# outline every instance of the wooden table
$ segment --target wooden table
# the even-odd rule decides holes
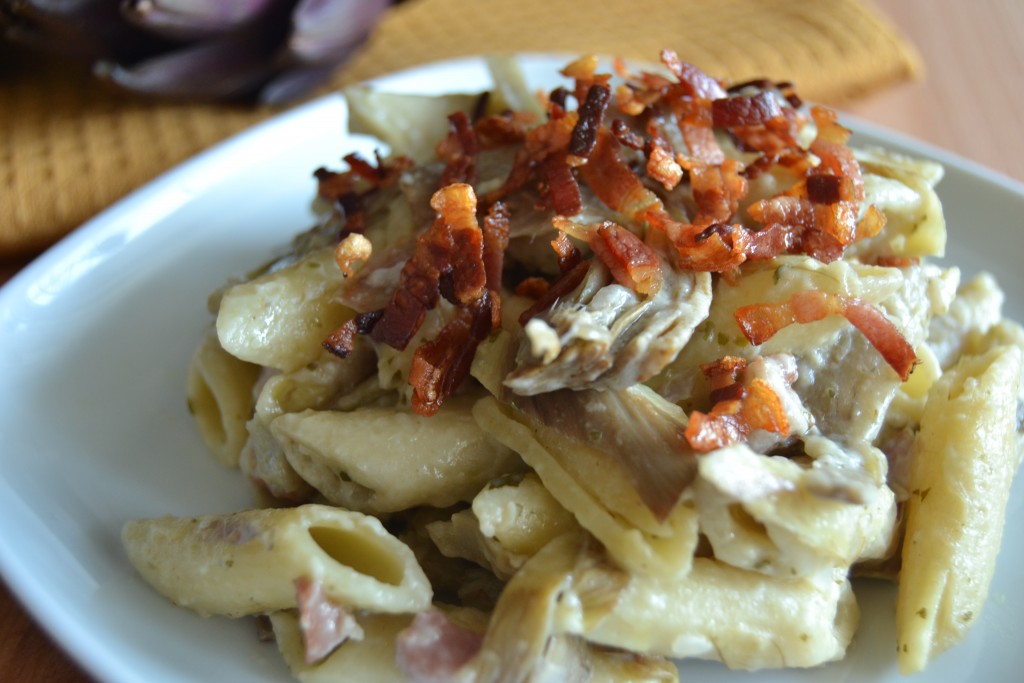
[[[968,3],[957,0],[877,0],[877,5],[919,49],[927,71],[922,81],[894,88],[861,101],[845,103],[843,108],[854,114],[943,147],[1024,182],[1024,137],[1017,128],[1024,106],[1024,4],[1018,0],[978,0]],[[25,613],[4,587],[0,584],[0,681],[89,683],[93,680],[63,655]],[[13,275],[24,263],[0,264],[0,284]]]

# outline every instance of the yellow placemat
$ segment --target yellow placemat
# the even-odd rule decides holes
[[[667,46],[715,76],[732,81],[764,76],[794,81],[803,98],[836,103],[914,76],[920,68],[915,52],[872,7],[855,0],[657,0],[411,0],[391,9],[362,50],[337,74],[328,87],[335,87],[434,60],[491,52],[594,53],[648,61],[656,61],[659,50]],[[224,105],[174,104],[118,95],[101,88],[71,63],[0,49],[0,222],[0,259],[23,256],[46,247],[114,201],[197,152],[273,114],[277,111]]]

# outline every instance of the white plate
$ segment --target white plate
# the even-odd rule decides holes
[[[198,156],[99,215],[24,270],[0,291],[0,568],[6,581],[40,623],[95,677],[107,683],[279,682],[292,680],[273,645],[258,642],[251,622],[200,618],[168,604],[138,579],[120,551],[120,525],[131,518],[233,511],[251,504],[249,490],[236,473],[221,468],[205,453],[186,409],[183,386],[187,361],[209,319],[205,297],[229,275],[240,274],[283,249],[292,234],[311,225],[312,170],[321,165],[339,167],[341,156],[354,148],[370,154],[373,142],[345,135],[345,106],[338,96],[304,105]],[[1024,272],[1018,260],[1023,251],[1024,187],[956,157],[848,118],[861,142],[879,143],[944,162],[948,172],[940,187],[950,227],[950,259],[970,271],[990,267],[1010,294],[1007,314],[1024,321]],[[1010,525],[987,606],[969,637],[915,680],[922,683],[1017,680],[1024,608],[1024,545],[1020,533],[1024,492],[1018,482],[1008,512]],[[875,585],[862,589],[863,623],[847,661],[804,672],[735,673],[711,662],[683,663],[684,681],[896,681],[892,589]],[[489,81],[478,59],[431,65],[380,80],[381,88],[428,93],[487,88]],[[563,58],[530,57],[523,60],[531,82],[548,87]]]

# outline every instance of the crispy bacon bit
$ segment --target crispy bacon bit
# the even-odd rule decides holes
[[[413,356],[408,381],[413,388],[412,408],[415,413],[426,416],[435,415],[446,400],[458,387],[468,374],[477,347],[491,332],[493,325],[492,304],[489,293],[485,292],[467,307],[459,309],[454,318],[447,323],[436,338],[419,346]]]
[[[579,249],[571,240],[566,232],[560,229],[557,238],[550,243],[555,252],[560,272],[564,274],[574,268],[579,264],[582,259],[582,254]]]
[[[314,175],[318,182],[318,195],[332,204],[344,221],[342,236],[355,232],[361,232],[365,226],[365,213],[364,198],[379,188],[392,185],[400,178],[402,173],[413,166],[413,160],[400,156],[385,161],[377,154],[377,167],[356,153],[345,155],[344,159],[349,165],[349,170],[342,173],[331,171],[322,167],[315,170]]]
[[[743,391],[742,387],[738,382],[739,375],[747,366],[747,362],[744,358],[735,356],[726,356],[711,363],[701,365],[701,372],[708,378],[710,385],[710,398],[713,405],[724,400],[740,398]]]
[[[605,221],[590,232],[589,244],[595,255],[609,270],[617,282],[643,295],[652,295],[660,289],[663,279],[663,274],[657,254],[637,236],[627,229],[613,222]]]
[[[543,296],[551,286],[549,282],[542,277],[536,276],[532,276],[524,279],[517,284],[515,288],[515,294],[536,300]]]
[[[782,329],[794,323],[807,323],[821,320],[832,314],[842,315],[867,338],[902,380],[906,381],[916,362],[916,355],[912,347],[895,326],[877,307],[855,298],[813,290],[795,293],[789,300],[774,304],[755,304],[742,307],[735,311],[734,316],[750,344],[761,345]]]
[[[613,135],[606,128],[602,128],[598,135],[597,143],[586,164],[580,167],[580,171],[589,186],[603,203],[630,218],[638,217],[644,210],[662,207],[660,199],[649,189],[645,187],[640,179],[618,155],[618,144]]]
[[[644,149],[645,145],[644,139],[638,134],[630,129],[628,125],[620,119],[614,119],[611,124],[610,130],[618,142],[622,145],[638,151]]]
[[[483,254],[483,234],[476,218],[477,198],[468,184],[454,184],[445,187],[434,194],[431,200],[431,207],[437,212],[438,218],[447,224],[452,248],[450,255],[450,271],[454,286],[455,303],[466,304],[478,299],[486,289],[486,272]]]
[[[579,117],[576,112],[566,112],[561,117],[553,118],[529,131],[525,141],[526,151],[530,160],[536,162],[542,160],[550,154],[555,153],[566,152]]]
[[[709,225],[689,224],[676,221],[663,210],[644,213],[644,219],[648,221],[652,228],[664,234],[676,251],[676,263],[680,268],[704,272],[725,272],[733,270],[746,260],[749,241],[749,231],[741,226],[714,222]]]
[[[385,187],[395,184],[403,172],[411,168],[415,164],[410,158],[402,156],[393,157],[387,160],[382,159],[378,151],[376,155],[376,167],[357,153],[346,154],[343,159],[349,166],[352,174],[361,178],[375,187]]]
[[[771,92],[761,92],[751,96],[740,95],[713,100],[711,104],[713,125],[717,128],[731,128],[741,126],[763,125],[772,119],[782,115],[782,111],[777,100]]]
[[[741,397],[716,402],[708,414],[698,411],[693,412],[684,434],[692,448],[700,452],[707,452],[743,441],[755,430],[762,430],[784,435],[789,433],[790,425],[780,398],[768,382],[761,378],[754,378],[744,389]]]
[[[567,66],[561,73],[566,76],[575,80],[575,87],[572,93],[579,104],[585,102],[590,88],[595,85],[607,86],[611,78],[610,74],[596,72],[599,62],[597,56],[587,55],[579,58]]]
[[[404,350],[421,325],[427,311],[435,306],[440,295],[440,280],[447,263],[442,260],[450,249],[450,235],[445,231],[429,229],[418,238],[417,248],[412,258],[407,261],[400,274],[400,283],[371,334],[375,341],[387,344],[398,350]],[[431,240],[435,240],[441,254],[432,253]]]
[[[355,319],[350,319],[329,334],[322,343],[323,348],[336,356],[344,359],[351,353],[355,346],[358,329]]]
[[[321,660],[347,640],[362,640],[364,636],[363,630],[348,610],[324,595],[320,581],[303,576],[295,580],[297,603],[299,614],[299,622],[305,646],[305,662],[312,665]]]
[[[354,194],[356,189],[355,176],[351,173],[343,173],[332,171],[321,166],[312,173],[318,182],[318,196],[328,200],[335,201],[348,194]]]
[[[550,92],[548,99],[550,103],[558,107],[564,111],[567,105],[567,99],[570,93],[564,86],[558,86]]]
[[[485,276],[486,287],[492,302],[492,329],[496,330],[500,328],[501,322],[501,295],[502,277],[504,265],[504,255],[510,239],[510,214],[508,208],[500,201],[492,205],[482,223],[483,254],[482,254]]]
[[[679,80],[686,89],[686,94],[691,97],[710,100],[725,98],[728,94],[719,81],[710,76],[695,66],[682,62],[674,51],[667,49],[661,51],[661,61]]]
[[[596,145],[598,132],[611,97],[611,92],[607,85],[599,84],[593,84],[588,90],[586,98],[579,108],[579,119],[573,131],[568,148],[568,154],[582,159],[588,157]]]
[[[564,76],[579,81],[590,81],[594,77],[598,64],[598,58],[594,55],[584,55],[579,57],[564,67],[560,72]]]
[[[396,655],[397,664],[410,683],[449,683],[457,679],[458,672],[477,654],[483,643],[483,635],[453,624],[441,610],[433,608],[416,615],[410,626],[400,633],[397,640]]]
[[[698,213],[693,222],[697,224],[724,223],[731,221],[748,189],[748,183],[740,173],[741,167],[739,163],[730,159],[717,166],[701,166],[691,170],[691,186]]]
[[[479,147],[474,128],[469,118],[465,112],[460,111],[449,115],[450,132],[448,137],[437,145],[436,154],[447,163],[441,179],[441,187],[456,183],[466,183],[471,184],[476,181],[476,159]]]
[[[426,312],[435,306],[440,296],[442,278],[448,276],[452,279],[454,298],[461,303],[472,301],[485,291],[486,278],[482,253],[482,235],[475,216],[476,200],[471,187],[464,184],[455,184],[443,188],[434,194],[430,203],[438,215],[432,226],[418,236],[415,250],[401,271],[399,284],[370,335],[376,341],[403,350],[421,326]]]
[[[710,110],[710,100],[673,99],[671,103],[672,109],[677,118],[679,128],[688,149],[689,165],[701,164],[716,165],[725,161],[725,155],[715,137]]]
[[[666,190],[673,190],[681,181],[684,174],[682,168],[670,152],[659,146],[653,146],[650,152],[646,169],[648,176],[662,184]]]
[[[806,163],[808,156],[798,142],[799,130],[804,123],[804,117],[791,109],[783,109],[783,116],[774,118],[761,125],[733,127],[727,130],[739,149],[749,152],[759,152],[771,158],[775,158],[779,164],[791,168],[798,163]],[[770,163],[777,163],[774,159]]]
[[[874,205],[869,205],[865,211],[864,215],[857,224],[856,231],[856,239],[872,237],[880,233],[887,223],[886,215]]]
[[[335,259],[344,278],[350,277],[354,272],[354,264],[359,261],[366,262],[372,254],[372,244],[365,236],[359,233],[350,233],[340,240],[335,249]]]
[[[541,176],[545,185],[552,207],[557,215],[569,216],[578,214],[582,209],[582,199],[578,185],[569,165],[567,156],[563,153],[556,153],[548,156],[540,165]]]
[[[322,344],[326,350],[341,358],[346,358],[354,348],[357,334],[370,334],[382,315],[383,309],[358,314],[353,318],[347,321],[338,328],[329,334]]]
[[[359,154],[354,152],[343,157],[343,161],[347,162],[353,174],[360,177],[369,182],[376,184],[384,177],[383,169],[379,166],[375,166]],[[378,157],[378,163],[380,162]]]
[[[838,176],[817,173],[808,175],[806,187],[809,200],[813,203],[822,204],[834,204],[843,200],[844,195],[848,195],[852,191],[849,187],[844,190],[843,183],[847,180],[847,186],[851,184],[849,180]]]
[[[527,135],[522,123],[512,113],[489,116],[478,119],[475,125],[476,138],[480,149],[491,149],[521,144]]]
[[[500,291],[501,286],[505,251],[508,245],[510,236],[510,213],[507,207],[501,202],[495,202],[490,208],[482,223],[483,252],[482,256],[484,265],[485,279],[487,289],[493,292]]]
[[[660,94],[652,94],[649,90],[647,99],[642,97],[640,91],[625,84],[622,84],[616,87],[615,94],[616,105],[621,112],[630,116],[638,116],[642,114],[650,104],[657,100]]]

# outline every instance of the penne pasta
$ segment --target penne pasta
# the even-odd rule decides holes
[[[431,587],[409,548],[390,535],[376,518],[323,505],[306,505],[294,508],[251,510],[237,513],[186,518],[168,517],[127,522],[121,540],[134,567],[151,585],[176,604],[205,615],[244,616],[297,607],[296,582],[304,579],[320,585],[328,598],[346,606],[386,613],[412,613],[423,609],[430,603]]]
[[[220,344],[212,328],[203,338],[191,359],[186,380],[186,392],[189,408],[201,437],[212,455],[221,463],[230,467],[236,466],[248,436],[245,425],[253,411],[255,402],[254,392],[261,373],[259,366],[238,359],[225,351]]]
[[[897,610],[898,657],[901,672],[908,674],[922,670],[927,663],[961,639],[978,618],[986,598],[1001,543],[1005,510],[1013,477],[1019,462],[1017,443],[1018,400],[1022,369],[1022,349],[1017,346],[998,346],[981,355],[963,357],[954,368],[937,381],[929,394],[913,456]]]
[[[316,359],[322,351],[322,343],[327,334],[353,315],[352,311],[337,301],[343,280],[335,260],[333,247],[321,247],[296,261],[229,288],[222,294],[216,321],[217,334],[223,349],[241,360],[284,371],[295,370]]]

